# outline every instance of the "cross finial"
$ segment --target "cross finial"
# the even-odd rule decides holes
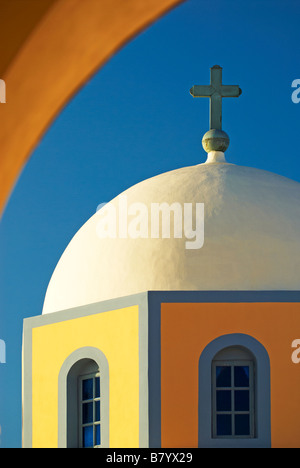
[[[228,148],[229,142],[229,138],[227,134],[222,131],[222,98],[234,97],[238,97],[243,93],[239,86],[235,85],[222,85],[222,67],[216,65],[211,68],[211,80],[210,85],[196,85],[191,88],[190,92],[193,97],[210,97],[210,133],[210,140],[215,138],[214,145],[209,145],[205,150],[213,148],[216,151],[224,151]],[[224,139],[223,144],[220,146],[216,140]]]
[[[216,65],[211,68],[211,81],[210,85],[199,86],[197,85],[192,87],[190,91],[193,97],[210,97],[210,129],[222,130],[222,98],[234,97],[238,97],[242,94],[242,90],[238,86],[234,85],[222,85],[222,67]]]

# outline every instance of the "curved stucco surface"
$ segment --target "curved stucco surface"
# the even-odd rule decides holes
[[[77,233],[63,254],[54,272],[47,291],[43,310],[44,314],[149,290],[300,290],[300,184],[284,177],[260,170],[228,164],[203,164],[172,171],[144,181],[130,188],[93,216]],[[193,225],[196,229],[196,203],[204,203],[204,246],[198,249],[186,249],[187,238],[174,238],[172,225],[170,238],[131,238],[99,239],[99,223],[107,206],[115,206],[117,214],[120,201],[126,199],[129,207],[138,202],[146,206],[150,214],[152,203],[179,203],[183,208],[185,203],[193,203]],[[151,215],[148,219],[150,232]],[[143,223],[141,212],[139,221]],[[128,216],[129,221],[135,218]]]

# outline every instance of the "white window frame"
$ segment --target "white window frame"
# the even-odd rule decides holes
[[[254,362],[249,360],[214,360],[212,364],[212,437],[219,439],[250,439],[255,437],[255,382],[254,375],[255,371],[254,366]],[[217,366],[231,367],[231,387],[216,387],[216,368]],[[249,366],[249,387],[236,387],[234,383],[234,368],[239,366]],[[235,416],[240,414],[249,414],[250,424],[250,430],[248,435],[235,435]],[[236,411],[234,403],[235,390],[249,391],[249,411]],[[232,435],[217,435],[217,417],[219,414],[230,415],[231,417]],[[217,411],[217,391],[221,391],[223,390],[231,392],[231,411]]]

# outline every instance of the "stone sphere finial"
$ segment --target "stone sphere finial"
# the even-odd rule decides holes
[[[213,129],[207,132],[204,136],[202,140],[202,144],[204,149],[208,154],[212,151],[217,151],[225,153],[229,146],[230,141],[229,137],[225,131]]]

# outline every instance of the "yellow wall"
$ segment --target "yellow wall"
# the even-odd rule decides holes
[[[109,366],[109,392],[110,408],[109,412],[110,442],[110,447],[139,447],[139,333],[138,306],[126,308],[107,312],[34,328],[32,332],[32,443],[33,448],[57,448],[58,420],[58,378],[61,367],[68,356],[77,349],[88,346],[99,348],[106,356]]]

